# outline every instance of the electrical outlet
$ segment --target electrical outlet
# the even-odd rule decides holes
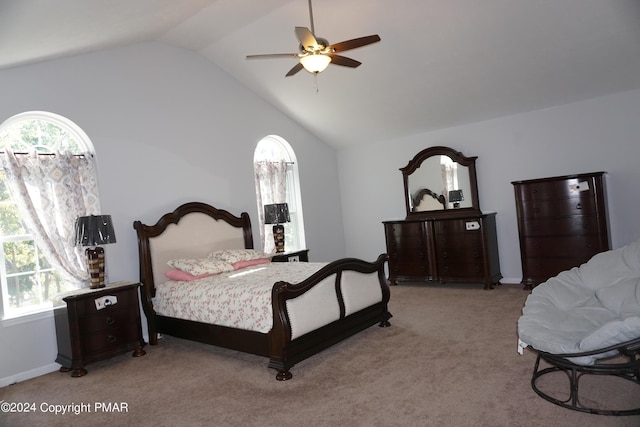
[[[101,310],[107,307],[112,305],[117,304],[117,296],[104,296],[94,300],[96,307],[97,310]]]
[[[476,230],[480,229],[480,225],[478,221],[468,221],[470,222],[466,222],[466,230]]]

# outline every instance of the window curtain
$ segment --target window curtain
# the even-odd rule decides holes
[[[287,161],[259,161],[254,163],[254,168],[256,176],[256,192],[259,206],[261,207],[258,212],[260,229],[261,246],[266,253],[270,253],[275,251],[275,245],[273,239],[273,233],[271,228],[265,227],[264,218],[264,205],[275,203],[286,203],[286,185]]]
[[[0,166],[4,169],[7,183],[27,228],[33,233],[36,243],[47,259],[62,277],[78,283],[88,280],[88,274],[85,267],[83,248],[74,246],[75,226],[75,217],[100,213],[95,159],[92,154],[74,155],[69,153],[41,154],[35,152],[14,154],[11,150],[6,150],[0,157]]]
[[[457,172],[456,166],[451,163],[441,163],[441,168],[442,180],[444,187],[442,193],[445,197],[449,204],[449,190],[456,188],[455,181],[455,176]]]

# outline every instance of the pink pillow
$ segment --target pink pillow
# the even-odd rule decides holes
[[[178,269],[173,269],[165,272],[165,276],[170,279],[176,281],[190,281],[198,279],[212,275],[213,274],[207,273],[199,275],[193,275]]]
[[[239,269],[255,265],[263,264],[271,262],[272,261],[268,258],[259,258],[261,259],[246,260],[242,261],[238,261],[232,264],[234,269],[235,270],[239,270]]]

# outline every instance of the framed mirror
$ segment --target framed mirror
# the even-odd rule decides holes
[[[441,146],[434,146],[420,152],[404,167],[400,169],[403,175],[407,217],[431,217],[481,214],[479,204],[475,162],[478,157],[466,157],[461,153],[450,148]]]

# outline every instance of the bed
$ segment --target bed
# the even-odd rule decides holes
[[[150,345],[158,345],[158,334],[164,334],[267,357],[269,367],[277,370],[276,379],[282,381],[292,378],[290,370],[295,364],[373,325],[388,326],[391,315],[388,310],[390,294],[384,272],[387,255],[382,253],[373,263],[349,257],[328,263],[271,263],[266,261],[203,278],[193,277],[186,281],[168,279],[166,275],[174,271],[175,260],[206,260],[215,253],[252,252],[253,240],[249,215],[245,212],[238,216],[201,202],[191,202],[182,205],[161,217],[155,224],[147,225],[138,220],[134,222],[138,243],[142,307],[147,319]],[[166,294],[176,298],[180,289],[191,293],[190,300],[201,300],[207,306],[222,297],[203,297],[195,291],[206,287],[204,281],[237,280],[239,276],[253,277],[256,281],[242,286],[256,286],[255,296],[260,294],[270,315],[260,315],[261,326],[248,326],[239,321],[209,321],[203,317],[184,315],[188,311],[202,313],[204,308],[171,310],[167,308]],[[263,308],[244,308],[244,312],[258,311]],[[299,279],[288,282],[286,276]],[[259,277],[272,277],[266,282]],[[283,280],[272,279],[281,274]],[[305,267],[309,273],[302,277]],[[245,323],[253,320],[244,318]]]
[[[413,202],[413,211],[418,212],[436,210],[442,210],[446,209],[446,201],[443,195],[438,195],[433,191],[427,188],[423,188],[418,191],[412,196]]]

